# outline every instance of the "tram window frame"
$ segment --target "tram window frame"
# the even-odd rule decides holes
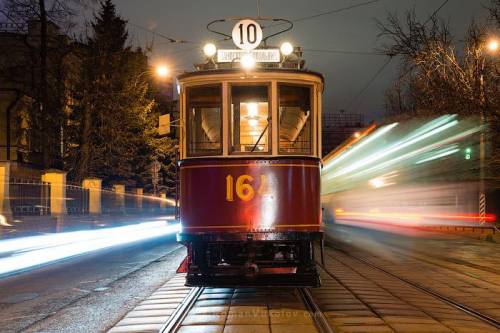
[[[228,94],[228,104],[227,108],[228,112],[228,138],[227,142],[228,146],[228,151],[230,155],[272,155],[273,151],[273,147],[274,143],[272,139],[272,121],[273,117],[272,102],[272,82],[268,81],[263,81],[259,82],[229,82],[227,94]],[[232,107],[233,103],[232,88],[235,86],[258,86],[267,87],[267,101],[268,107],[267,130],[268,134],[267,141],[268,150],[264,152],[262,151],[247,152],[245,151],[234,150],[234,146],[233,144],[234,140],[233,125],[233,114]]]
[[[315,84],[306,84],[291,82],[282,81],[278,81],[276,86],[277,88],[277,99],[276,103],[278,120],[277,131],[277,145],[278,155],[301,156],[315,156],[315,151],[314,146],[318,144],[314,142],[315,138],[314,132],[315,120],[315,107],[314,103],[315,91]],[[293,153],[291,152],[283,151],[281,147],[280,131],[281,127],[280,107],[281,103],[280,92],[280,86],[296,87],[303,88],[309,88],[309,102],[310,114],[307,121],[311,122],[310,123],[310,131],[309,135],[310,145],[308,152]]]
[[[185,92],[186,108],[185,106],[186,113],[185,117],[186,121],[186,153],[187,157],[194,157],[217,156],[223,156],[223,146],[224,142],[223,137],[223,123],[224,119],[223,112],[223,85],[220,83],[216,83],[214,84],[208,84],[190,85],[185,88]],[[190,110],[191,112],[190,101],[190,95],[189,93],[191,89],[199,89],[201,88],[218,88],[219,90],[220,101],[218,105],[220,118],[219,135],[220,140],[218,149],[208,152],[206,150],[199,153],[192,152],[191,133],[191,117]]]

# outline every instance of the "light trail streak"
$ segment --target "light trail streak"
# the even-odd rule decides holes
[[[342,217],[356,218],[383,219],[394,219],[401,220],[424,221],[430,219],[458,220],[475,221],[479,221],[481,217],[479,215],[469,214],[448,214],[444,213],[442,214],[408,213],[394,213],[390,212],[386,213],[370,212],[348,212],[344,211],[340,212],[336,211],[337,216]],[[493,214],[487,214],[485,218],[486,222],[492,223],[496,221],[496,216]]]
[[[0,215],[0,226],[9,227],[13,226],[12,225],[8,223],[7,224],[7,220],[5,216],[1,214]]]
[[[94,230],[88,230],[19,238],[0,241],[0,276],[8,275],[69,258],[117,246],[145,240],[177,233],[180,229],[180,223],[174,223],[158,222],[148,222],[132,225]]]
[[[420,164],[438,159],[444,157],[451,155],[461,150],[459,148],[455,148],[449,149],[451,148],[447,148],[442,150],[437,151],[434,155],[428,157],[417,161],[416,164]]]
[[[332,179],[346,174],[361,168],[365,166],[376,162],[384,158],[420,141],[422,141],[430,137],[446,130],[453,126],[458,124],[457,119],[447,123],[437,122],[434,124],[438,124],[439,127],[429,127],[432,129],[423,133],[417,133],[410,135],[410,137],[403,139],[402,142],[393,145],[386,149],[371,155],[361,160],[339,170],[339,171],[328,176],[327,179]],[[450,119],[451,118],[446,118],[442,121]]]
[[[321,178],[322,205],[325,210],[325,223],[332,223],[336,221],[362,223],[365,228],[371,224],[388,223],[392,225],[442,225],[477,226],[480,221],[479,208],[479,155],[476,151],[479,140],[479,133],[486,128],[474,117],[460,118],[456,115],[444,115],[432,120],[414,119],[400,122],[389,130],[384,126],[360,140],[326,161]],[[489,222],[496,222],[496,216],[490,212],[485,219]],[[461,151],[468,153],[462,156]]]
[[[325,165],[322,171],[325,173],[331,168],[346,158],[350,156],[358,151],[370,143],[387,133],[399,124],[394,122],[393,124],[382,127],[376,131],[371,135],[364,139],[357,145],[335,158]]]

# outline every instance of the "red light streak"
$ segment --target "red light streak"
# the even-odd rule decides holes
[[[385,213],[356,212],[347,212],[337,209],[335,212],[337,217],[351,217],[384,218],[406,220],[411,220],[418,221],[426,219],[432,219],[455,220],[480,221],[481,216],[474,214],[429,214],[407,213],[395,213],[389,212]],[[492,223],[496,221],[496,214],[486,214],[484,218],[486,222]]]

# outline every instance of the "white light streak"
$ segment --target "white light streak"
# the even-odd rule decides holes
[[[431,156],[420,160],[415,163],[416,164],[420,164],[438,159],[444,157],[451,155],[461,150],[458,148],[451,149],[447,148],[447,149],[440,150],[436,152],[437,153]]]
[[[18,238],[0,241],[0,276],[15,273],[39,266],[108,248],[176,233],[180,230],[180,223],[168,224],[165,222],[147,222],[138,224],[97,230],[90,230],[53,234],[38,236]]]
[[[0,214],[0,226],[10,227],[11,225],[7,221],[6,217],[4,215]]]
[[[332,174],[326,179],[332,179],[332,178],[341,176],[376,162],[391,154],[395,153],[407,147],[432,136],[444,131],[449,128],[458,124],[458,120],[453,120],[453,121],[446,123],[443,125],[438,121],[439,127],[435,127],[431,130],[423,134],[419,133],[412,134],[410,137],[405,139],[400,143],[395,144],[387,149],[381,151],[371,155],[355,163],[351,164],[346,167],[341,169],[337,172]]]
[[[398,125],[398,123],[393,123],[393,124],[382,127],[374,132],[373,134],[367,137],[358,144],[351,149],[343,153],[337,157],[327,163],[323,169],[323,174],[327,171],[333,166],[337,164],[341,161],[353,154],[371,142],[375,140],[385,134]]]

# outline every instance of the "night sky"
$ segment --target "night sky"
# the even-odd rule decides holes
[[[217,36],[207,31],[205,25],[212,20],[231,16],[257,16],[257,5],[255,0],[183,0],[114,0],[120,14],[130,21],[129,30],[132,44],[143,46],[153,41],[153,58],[158,61],[166,61],[178,70],[192,70],[192,64],[203,59],[201,51],[202,45],[207,41],[218,40]],[[442,0],[382,0],[375,3],[337,13],[297,22],[291,32],[278,36],[270,44],[280,45],[285,39],[307,50],[329,50],[338,51],[373,52],[384,42],[377,38],[378,32],[374,18],[384,20],[388,11],[402,14],[407,10],[415,7],[418,15],[424,20],[442,4]],[[384,116],[384,93],[390,87],[397,70],[399,59],[394,59],[360,97],[355,99],[366,84],[387,60],[385,56],[317,52],[305,51],[306,68],[324,73],[326,81],[324,100],[325,113],[345,109],[349,112],[364,114],[367,121],[379,119]],[[289,0],[285,1],[271,0],[260,0],[260,12],[262,16],[280,17],[292,20],[302,18],[324,12],[366,2],[368,0]],[[439,13],[441,17],[449,21],[456,40],[462,40],[469,23],[473,18],[481,22],[488,14],[483,6],[488,4],[488,0],[449,0]],[[193,42],[186,44],[169,44],[163,39],[132,25],[133,24],[149,28],[168,36]],[[227,42],[225,48],[232,48],[232,42]]]

